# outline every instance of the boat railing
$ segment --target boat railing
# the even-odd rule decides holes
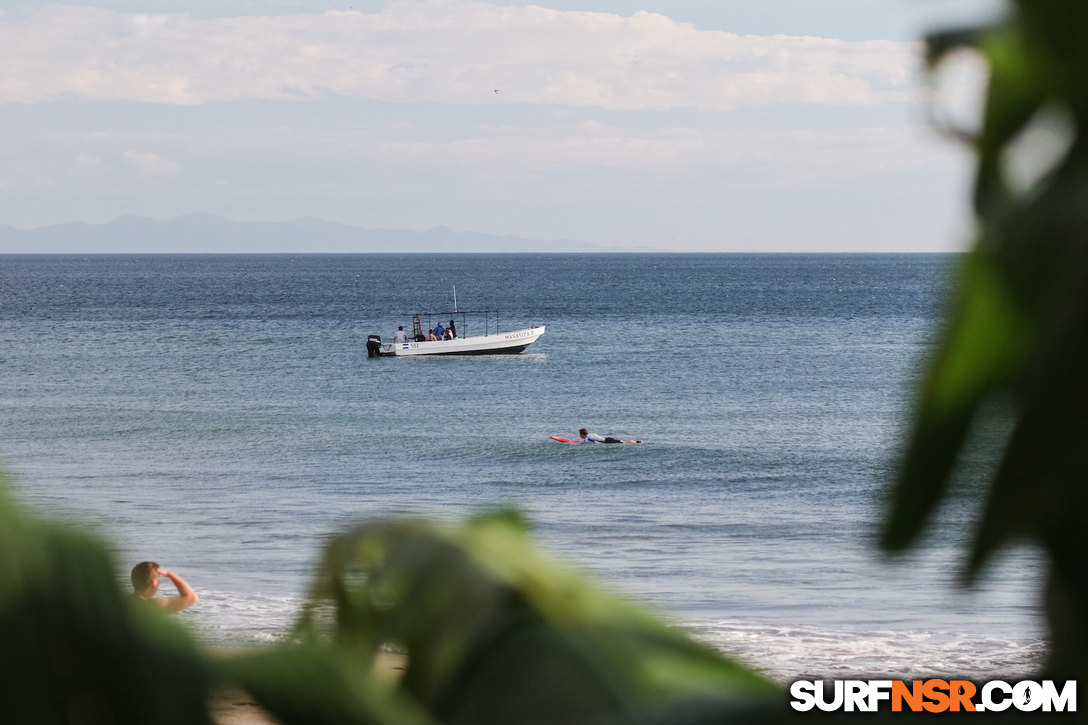
[[[483,320],[484,331],[483,336],[489,336],[493,327],[495,333],[499,334],[499,311],[486,309],[484,310],[460,310],[445,312],[430,312],[416,313],[412,315],[413,325],[413,336],[421,336],[426,334],[421,331],[425,329],[434,330],[433,319],[445,325],[449,320],[454,320],[456,324],[456,337],[463,338],[469,336],[468,319]]]

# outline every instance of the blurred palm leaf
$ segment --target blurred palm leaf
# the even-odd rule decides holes
[[[934,37],[930,43],[930,61],[937,64],[951,49],[972,44],[991,69],[983,126],[974,143],[978,159],[974,202],[980,231],[975,251],[966,258],[950,320],[923,387],[914,427],[895,488],[882,542],[893,551],[911,544],[940,502],[974,430],[1005,427],[1005,436],[996,448],[997,465],[965,569],[973,577],[998,548],[1023,537],[1041,543],[1051,558],[1050,615],[1054,666],[1088,674],[1088,578],[1083,576],[1081,560],[1088,547],[1088,239],[1088,15],[1088,4],[1080,0],[1020,0],[1008,21],[1001,27]],[[1020,190],[1010,181],[1009,162],[1026,129],[1037,126],[1057,137],[1063,130],[1045,127],[1048,112],[1070,118],[1070,138],[1054,166]]]
[[[542,557],[527,540],[523,523],[516,515],[505,513],[478,518],[456,528],[417,521],[380,522],[363,525],[335,538],[328,547],[311,605],[299,625],[313,639],[328,635],[346,650],[372,658],[381,646],[393,643],[406,649],[408,665],[400,689],[441,723],[542,723],[621,722],[637,718],[674,717],[682,708],[691,714],[745,712],[749,716],[775,717],[781,697],[779,689],[760,676],[657,622],[635,607],[588,585],[583,577]],[[323,622],[320,608],[330,602],[336,605],[332,621]]]

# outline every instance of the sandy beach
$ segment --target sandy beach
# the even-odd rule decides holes
[[[254,699],[242,692],[224,692],[213,695],[209,700],[209,711],[214,722],[218,725],[274,725],[278,722],[260,708]]]
[[[209,700],[209,712],[216,725],[276,725],[279,721],[263,710],[253,697],[241,690],[224,690],[212,694]],[[405,667],[407,661],[403,655],[383,653],[377,657],[376,670],[379,676],[394,681],[399,678]],[[230,656],[226,653],[221,652],[216,656]]]

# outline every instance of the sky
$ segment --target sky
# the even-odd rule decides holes
[[[466,1],[442,0],[87,0],[58,4],[0,0],[0,222],[21,229],[75,221],[102,223],[127,214],[163,219],[206,212],[241,221],[282,221],[312,217],[368,228],[424,230],[435,227],[538,239],[577,239],[604,246],[687,252],[939,252],[965,250],[969,241],[968,193],[972,169],[969,151],[933,129],[926,110],[933,105],[920,63],[921,39],[928,30],[986,22],[1005,10],[1000,0],[522,0]],[[981,82],[968,71],[942,85],[941,104],[972,107]]]

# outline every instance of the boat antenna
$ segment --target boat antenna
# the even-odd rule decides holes
[[[454,313],[457,313],[457,306],[456,291],[456,287],[454,284],[453,289]]]

